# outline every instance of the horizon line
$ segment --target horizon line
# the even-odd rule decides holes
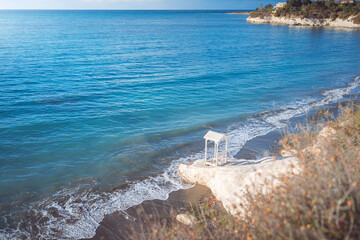
[[[39,11],[44,10],[55,10],[53,11],[59,10],[64,11],[68,10],[70,11],[74,10],[95,11],[100,11],[98,10],[105,11],[113,11],[111,10],[118,11],[250,11],[253,9],[87,9],[83,8],[75,9],[77,8],[71,9],[57,9],[53,8],[45,9],[22,9],[18,8],[20,9],[0,9],[0,11],[10,11],[15,10],[13,11],[19,10],[23,11],[30,10],[35,10]]]

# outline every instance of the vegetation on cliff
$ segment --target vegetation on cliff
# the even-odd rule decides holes
[[[216,204],[212,205],[208,202],[196,207],[192,213],[199,220],[191,226],[183,225],[175,221],[170,223],[162,221],[150,222],[145,226],[141,226],[141,231],[133,231],[132,238],[139,239],[249,239],[360,239],[360,113],[358,107],[351,107],[343,110],[338,118],[330,118],[327,122],[302,128],[302,132],[298,134],[290,134],[285,136],[281,143],[284,149],[297,153],[302,172],[291,176],[282,176],[278,179],[281,183],[270,193],[265,195],[260,192],[256,194],[248,194],[246,199],[245,214],[235,217],[229,214]]]
[[[254,12],[250,13],[250,17],[258,17],[263,18],[267,16],[286,17],[296,17],[318,19],[330,19],[335,20],[338,18],[343,19],[347,19],[350,17],[354,17],[353,20],[355,23],[360,24],[360,2],[355,1],[346,3],[336,2],[333,0],[326,1],[324,0],[319,1],[303,0],[287,0],[287,5],[278,9],[274,10],[271,4],[264,6],[266,7],[257,8]]]

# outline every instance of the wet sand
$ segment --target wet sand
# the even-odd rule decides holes
[[[210,189],[204,186],[196,185],[193,188],[172,192],[167,200],[154,200],[144,201],[142,204],[134,206],[122,212],[117,212],[107,215],[100,224],[96,231],[96,235],[90,239],[97,240],[110,240],[129,239],[129,234],[132,228],[141,231],[141,225],[147,221],[151,221],[155,219],[159,220],[162,222],[169,221],[178,214],[186,211],[189,207],[197,204],[211,194]]]

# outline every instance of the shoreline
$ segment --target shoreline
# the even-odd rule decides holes
[[[168,199],[164,200],[148,200],[138,205],[133,206],[123,211],[130,215],[130,219],[126,219],[124,213],[116,212],[105,216],[93,237],[87,239],[96,240],[101,240],[115,237],[121,239],[125,237],[131,227],[138,227],[143,221],[131,221],[131,217],[136,216],[140,219],[146,219],[157,214],[162,221],[175,221],[176,215],[185,212],[189,207],[202,201],[208,198],[215,198],[215,196],[207,186],[197,184],[193,187],[188,189],[181,189],[170,193]],[[281,140],[284,134],[282,129],[275,129],[264,135],[258,136],[246,142],[244,146],[233,156],[237,159],[250,160],[259,159],[268,156],[280,157],[278,142]],[[314,118],[318,122],[318,110],[324,109],[314,109],[306,114],[292,118],[288,124],[293,127],[299,123],[305,123],[310,119]],[[349,102],[345,100],[340,102],[331,104],[325,108],[336,115],[340,107],[347,104]],[[223,202],[219,202],[223,207]]]
[[[113,239],[114,237],[117,239],[128,239],[129,230],[133,228],[137,229],[148,220],[158,219],[162,222],[169,222],[173,221],[177,214],[184,212],[193,206],[205,201],[213,196],[210,189],[208,187],[197,184],[193,187],[188,189],[181,189],[170,193],[168,199],[164,200],[148,200],[138,205],[133,206],[121,212],[116,212],[105,216],[96,231],[96,234],[91,238],[86,238],[82,240],[94,240]]]
[[[312,102],[302,106],[295,108],[288,107],[273,115],[266,112],[259,115],[259,121],[264,122],[271,125],[257,133],[252,131],[249,132],[243,131],[249,128],[242,128],[242,134],[251,134],[245,142],[234,141],[233,146],[234,151],[230,155],[243,159],[257,159],[266,156],[272,156],[278,153],[276,146],[277,141],[282,138],[283,128],[284,124],[293,126],[298,123],[305,123],[309,116],[314,116],[317,111],[331,108],[332,113],[337,110],[339,104],[345,103],[357,99],[357,95],[350,92],[358,87],[360,76],[356,75],[351,82],[347,82],[345,86],[331,90],[327,90],[322,93],[323,99],[318,102]],[[87,211],[85,217],[85,221],[90,228],[80,228],[70,223],[76,233],[83,231],[91,234],[84,235],[74,238],[79,239],[98,239],[106,233],[109,236],[115,235],[115,237],[124,235],[129,226],[137,226],[124,220],[124,213],[131,216],[139,210],[144,209],[148,209],[140,218],[147,218],[148,215],[153,215],[153,212],[158,212],[159,206],[167,205],[167,209],[176,208],[181,211],[186,205],[187,201],[170,201],[175,193],[169,192],[165,195],[153,194],[151,200],[139,201],[129,207],[119,207],[113,200],[110,205],[103,202],[98,202],[98,208],[92,211],[80,202],[79,211]],[[93,212],[102,207],[108,209],[108,214],[94,216]],[[175,172],[176,178],[181,178],[177,173],[178,168],[176,162],[172,162]],[[139,195],[138,185],[130,189],[133,193]],[[179,190],[180,195],[189,195],[187,190]],[[165,211],[165,221],[171,217],[167,211]],[[201,154],[196,158],[192,158],[192,162],[201,158]],[[239,129],[237,125],[235,129],[227,133],[234,131],[238,133]],[[144,189],[144,185],[140,185],[140,190],[149,191]],[[232,134],[234,140],[237,140],[237,134]],[[277,118],[280,113],[287,117]],[[327,91],[331,91],[331,95],[327,95]],[[154,199],[165,199],[167,200],[152,200]],[[120,202],[123,198],[117,198]],[[248,122],[251,128],[251,122]],[[169,194],[170,198],[166,199]],[[337,97],[334,97],[335,92]],[[140,181],[139,184],[144,184]],[[95,217],[98,217],[99,222]],[[259,126],[255,124],[255,127]]]
[[[248,15],[252,12],[249,11],[243,12],[237,12],[235,11],[231,13],[225,13],[228,15]]]
[[[231,159],[228,164],[220,167],[211,167],[205,166],[203,160],[199,160],[190,165],[179,165],[179,171],[183,178],[193,182],[201,182],[209,186],[218,200],[222,201],[225,210],[213,208],[208,210],[208,214],[189,213],[191,222],[183,222],[192,225],[187,231],[176,231],[184,225],[178,224],[170,228],[152,225],[148,227],[150,233],[155,233],[156,238],[149,235],[149,239],[159,239],[158,236],[164,236],[171,231],[181,239],[189,239],[195,231],[199,239],[211,239],[215,236],[222,236],[221,239],[273,239],[292,238],[296,239],[343,238],[359,239],[359,218],[360,214],[358,206],[360,195],[358,182],[360,167],[358,159],[360,147],[357,141],[360,137],[359,122],[359,101],[349,102],[337,115],[330,115],[326,114],[317,121],[305,124],[303,128],[299,127],[300,132],[293,134],[287,134],[281,141],[282,155],[290,156],[282,161],[272,158],[251,167],[250,172],[242,171],[245,166],[238,165]],[[320,219],[327,219],[325,224],[319,224]],[[201,210],[207,206],[200,206]]]
[[[210,188],[206,186],[197,184],[193,187],[188,189],[181,189],[170,193],[168,199],[164,200],[148,200],[138,205],[133,206],[128,209],[124,210],[124,212],[132,216],[133,215],[140,214],[140,218],[145,219],[155,213],[159,214],[161,219],[165,221],[171,220],[175,221],[176,215],[181,213],[194,204],[199,203],[205,199],[215,197]],[[248,160],[260,158],[266,155],[271,156],[280,156],[277,146],[279,141],[283,136],[281,129],[274,129],[274,130],[264,135],[258,136],[246,142],[244,146],[233,156],[239,159],[243,159]],[[96,234],[91,238],[86,238],[89,240],[101,240],[110,238],[115,236],[121,239],[127,234],[129,228],[138,225],[139,222],[134,223],[131,219],[126,219],[123,213],[117,212],[105,216],[96,231]],[[304,122],[306,122],[306,115],[294,118],[294,125],[297,120]]]
[[[295,17],[277,17],[270,15],[271,16],[257,17],[253,17],[249,16],[246,20],[247,22],[255,24],[263,24],[286,25],[293,26],[316,27],[323,27],[344,28],[356,30],[360,29],[360,24],[357,24],[352,21],[352,18],[346,19],[342,19],[338,18],[334,20],[330,19],[322,19],[324,20],[316,19],[305,18]]]
[[[194,187],[187,189],[181,189],[170,193],[168,199],[164,200],[148,200],[138,205],[133,206],[128,209],[124,210],[124,212],[132,216],[140,213],[140,217],[143,219],[157,212],[160,216],[160,218],[166,221],[175,219],[176,215],[181,213],[192,205],[196,204],[208,198],[214,197],[214,195],[209,187],[195,183]],[[265,155],[279,155],[276,147],[279,141],[282,137],[281,130],[276,129],[264,135],[256,137],[246,142],[244,146],[233,156],[240,159],[245,159],[250,160]],[[85,238],[91,240],[99,240],[108,239],[115,236],[121,239],[127,234],[129,228],[138,225],[139,222],[134,223],[131,219],[126,219],[124,214],[120,212],[116,212],[105,216],[96,231],[96,234],[91,238]],[[171,212],[172,209],[175,212]]]
[[[282,129],[276,128],[265,134],[257,136],[249,140],[247,140],[244,146],[233,155],[237,158],[248,159],[256,159],[265,155],[270,156],[277,154],[277,150],[276,145],[278,141],[283,136]],[[115,211],[115,213],[106,214],[94,231],[96,233],[92,237],[88,236],[88,238],[78,238],[81,239],[100,239],[101,235],[98,234],[107,234],[107,236],[121,236],[126,233],[118,232],[127,230],[129,226],[135,226],[128,223],[128,221],[124,221],[124,215]],[[185,205],[189,206],[186,201],[174,201],[173,195],[180,196],[196,194],[196,191],[189,194],[190,189],[186,189],[184,190],[179,190],[170,193],[170,197],[165,200],[147,200],[139,204],[126,209],[119,210],[131,215],[142,209],[148,209],[145,215],[141,215],[146,217],[149,213],[151,216],[155,209],[159,209],[159,207],[154,208],[154,206],[162,206],[166,205],[168,209],[173,208],[181,209]],[[357,97],[355,95],[347,95],[342,97],[342,101],[337,103],[327,104],[311,110],[306,113],[290,118],[290,124],[294,125],[299,122],[305,122],[308,116],[313,116],[316,110],[333,108],[335,112],[339,103],[349,101],[349,98]],[[165,215],[164,219],[169,218],[169,214],[165,210]],[[343,89],[347,89],[353,85],[348,85]]]

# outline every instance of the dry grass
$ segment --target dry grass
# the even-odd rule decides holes
[[[233,217],[221,208],[202,204],[192,210],[192,214],[198,218],[200,223],[192,227],[182,225],[176,222],[163,224],[159,221],[149,222],[142,227],[142,231],[134,232],[130,237],[134,239],[282,239],[360,239],[360,110],[353,108],[345,108],[337,118],[315,126],[304,128],[300,134],[290,134],[285,136],[281,143],[284,149],[291,150],[296,150],[300,165],[303,170],[300,175],[282,176],[279,180],[283,183],[269,195],[255,194],[248,194],[247,199],[250,204],[245,216]],[[329,133],[320,138],[317,130],[326,127]]]

